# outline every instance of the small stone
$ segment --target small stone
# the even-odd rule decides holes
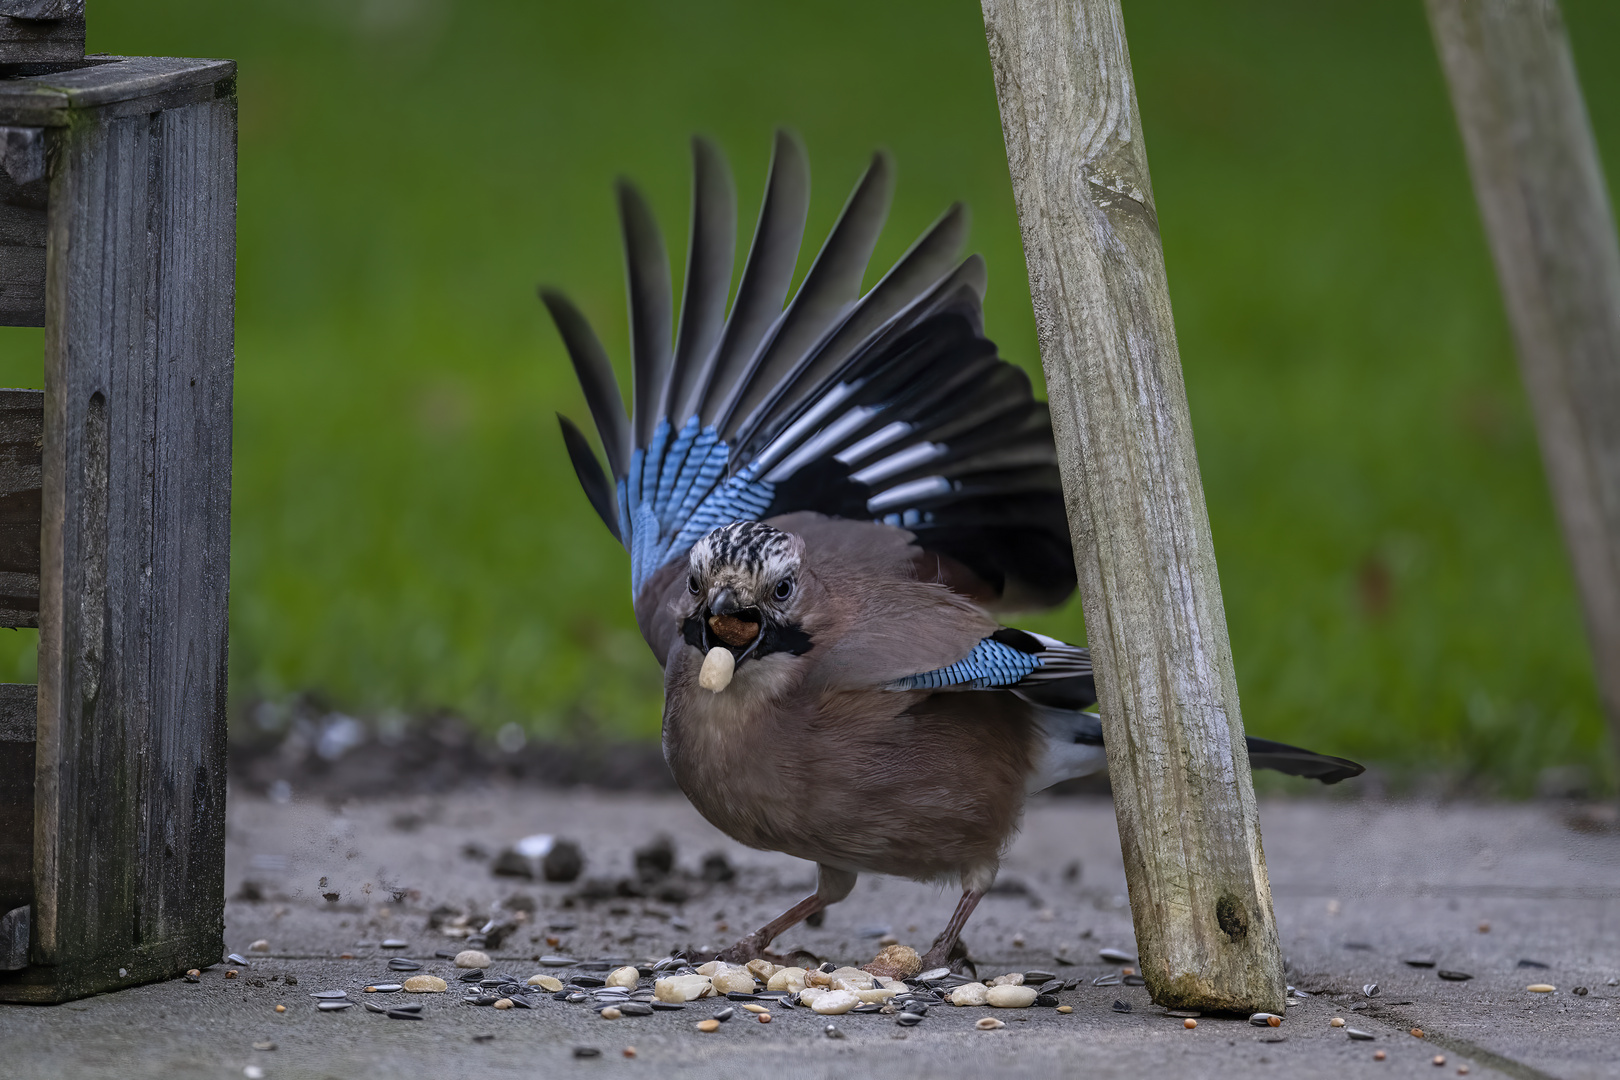
[[[193,968],[188,970],[185,974],[186,981],[194,983],[200,982],[201,973],[200,969]]]
[[[952,1004],[958,1006],[979,1006],[987,1004],[989,988],[984,983],[972,982],[954,988],[949,994],[947,999]]]
[[[1413,1037],[1421,1039],[1425,1037],[1424,1031],[1419,1027],[1414,1027],[1410,1029],[1410,1033]]]
[[[278,1013],[286,1013],[286,1005],[279,1004],[275,1006],[274,1011]]]
[[[1587,996],[1589,992],[1588,988],[1581,986],[1577,986],[1572,989],[1572,993],[1577,996],[1583,997]]]
[[[249,947],[249,951],[262,952],[270,952],[270,943],[264,939],[260,939],[253,942]]]
[[[495,857],[491,864],[491,873],[496,876],[511,877],[533,880],[535,873],[534,861],[514,848],[508,847],[502,849]]]
[[[699,1031],[707,1033],[711,1033],[719,1029],[721,1022],[712,1018],[697,1022],[696,1026]]]
[[[1468,1075],[1470,1071],[1468,1064],[1462,1064],[1458,1066],[1457,1073],[1459,1075]]]
[[[1371,1033],[1358,1029],[1346,1027],[1345,1032],[1348,1037],[1353,1040],[1364,1041],[1369,1041],[1375,1038]]]
[[[1437,971],[1437,975],[1440,979],[1448,981],[1468,981],[1474,977],[1470,974],[1465,972],[1453,970],[1442,970]]]
[[[236,969],[229,969],[224,974],[224,978],[229,979],[233,979],[237,977],[239,973]]]
[[[735,1007],[728,1006],[713,1014],[712,1018],[718,1021],[723,1022],[729,1021],[735,1014]]]
[[[727,971],[719,972],[711,977],[711,982],[715,992],[721,994],[737,992],[753,992],[756,986],[754,976],[744,969],[733,968]]]
[[[1444,1055],[1435,1055],[1431,1060],[1432,1064],[1437,1067],[1441,1067],[1445,1065],[1446,1059]]]
[[[1526,987],[1527,991],[1535,993],[1551,993],[1555,991],[1556,987],[1552,984],[1540,983],[1531,984]]]
[[[263,1080],[265,1073],[261,1067],[254,1065],[249,1065],[244,1067],[243,1074],[246,1080]]]
[[[491,960],[487,953],[473,949],[468,949],[457,953],[454,961],[455,967],[467,969],[486,969],[490,967]]]
[[[915,977],[921,971],[921,959],[915,950],[908,946],[897,944],[889,944],[876,955],[873,960],[864,966],[864,970],[875,976],[905,979]]]
[[[1136,959],[1134,955],[1115,948],[1104,948],[1099,950],[1099,957],[1106,962],[1126,964],[1134,963]]]
[[[856,993],[843,990],[834,990],[817,996],[811,1006],[812,1010],[821,1015],[838,1015],[850,1012],[862,1003]]]
[[[986,995],[987,1002],[990,1006],[1000,1008],[1026,1008],[1034,1003],[1038,995],[1034,987],[1006,984],[989,988]]]
[[[501,1010],[508,1010],[513,1008],[513,1001],[509,998],[502,997],[493,1002],[493,1008]]]
[[[637,1049],[633,1046],[628,1046],[622,1049],[622,1053],[623,1057],[632,1059],[637,1056]]]
[[[605,1019],[614,1020],[621,1018],[623,1014],[620,1008],[613,1006],[608,1006],[600,1010],[599,1014],[601,1018]],[[499,1007],[499,1002],[496,1006]]]
[[[1187,1018],[1183,1020],[1184,1029],[1193,1029],[1197,1027],[1198,1023],[1197,1019],[1191,1018]]]
[[[1014,948],[1021,948],[1025,947],[1026,941],[1022,934],[1015,934],[1011,940],[1011,943]]]
[[[1010,973],[995,977],[987,981],[986,985],[993,988],[1006,985],[1015,986],[1022,985],[1024,981],[1024,977],[1022,973]]]
[[[1478,925],[1477,929],[1479,933],[1489,933],[1492,925],[1487,921],[1481,921]]]
[[[1061,1014],[1069,1014],[1073,1011],[1072,1006],[1066,1005],[1059,1005],[1055,1011]]]
[[[638,984],[640,976],[639,969],[633,966],[624,966],[613,970],[605,979],[605,985],[611,987],[635,988]]]
[[[1332,1017],[1329,1022],[1329,1026],[1337,1028],[1344,1027],[1345,1023],[1344,1019],[1339,1017]]]
[[[1005,1023],[998,1019],[991,1017],[985,1017],[978,1020],[974,1025],[978,1030],[985,1031],[997,1030],[1005,1027]]]
[[[846,1039],[845,1034],[835,1025],[829,1023],[824,1027],[823,1032],[826,1037],[830,1039]]]
[[[769,1012],[758,1014],[758,1022],[762,1024],[769,1024],[772,1020],[772,1016]]]
[[[714,987],[709,977],[698,975],[677,976],[656,980],[654,987],[655,998],[660,1001],[680,1003],[699,999],[714,994]]]
[[[583,869],[585,861],[582,851],[578,844],[571,840],[560,839],[555,841],[542,860],[542,872],[546,881],[561,883],[572,882],[578,878]]]
[[[780,968],[767,980],[767,991],[786,991],[792,993],[796,993],[804,989],[807,973],[804,968],[788,967]]]
[[[1386,1059],[1386,1054],[1384,1050],[1379,1050],[1374,1053],[1373,1057],[1375,1061],[1382,1061]]]
[[[409,993],[438,993],[447,991],[447,983],[440,977],[429,975],[418,975],[405,980],[403,986],[405,991]]]

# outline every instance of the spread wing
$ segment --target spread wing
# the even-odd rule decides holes
[[[690,240],[678,331],[674,321],[668,258],[655,222],[636,189],[620,183],[618,195],[625,242],[633,355],[633,412],[627,417],[606,352],[580,312],[559,291],[541,291],[574,364],[608,463],[605,473],[582,433],[564,420],[565,444],[588,498],[631,555],[633,595],[709,530],[724,524],[803,511],[901,526],[943,566],[964,567],[985,596],[1027,606],[1055,604],[1073,592],[1075,578],[1047,408],[1032,398],[1028,379],[982,336],[983,262],[957,259],[968,223],[961,205],[948,210],[864,296],[860,284],[888,210],[892,169],[886,156],[875,156],[796,293],[788,296],[808,208],[809,174],[803,150],[793,137],[779,132],[758,224],[729,314],[726,309],[736,232],[735,192],[728,167],[717,147],[694,140],[695,176]]]

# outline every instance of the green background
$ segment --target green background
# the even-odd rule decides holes
[[[706,131],[728,150],[751,226],[775,125],[795,127],[809,147],[816,185],[803,269],[874,147],[898,160],[899,193],[869,282],[953,199],[968,200],[990,272],[987,329],[1009,358],[1038,369],[1032,316],[978,6],[968,1],[538,3],[533,0],[91,0],[90,48],[114,53],[235,57],[240,63],[240,195],[232,630],[233,707],[239,719],[306,693],[363,716],[457,712],[485,731],[514,722],[541,736],[654,736],[661,676],[632,627],[626,558],[592,516],[566,465],[552,413],[586,414],[559,344],[532,292],[541,280],[567,288],[621,360],[627,337],[610,181],[621,172],[637,179],[665,224],[678,272],[685,241],[689,134]],[[1125,11],[1198,444],[1249,731],[1408,769],[1436,770],[1498,790],[1529,792],[1546,765],[1588,764],[1608,783],[1607,747],[1578,610],[1449,108],[1418,1],[1126,0]],[[1600,145],[1620,146],[1620,8],[1603,0],[1566,0],[1565,9]],[[39,386],[39,331],[0,334],[0,382]],[[0,678],[33,678],[33,635],[0,635]],[[1083,620],[1074,603],[1023,625],[1078,638]]]

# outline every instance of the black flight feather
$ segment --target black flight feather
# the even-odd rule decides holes
[[[582,313],[559,291],[542,287],[540,296],[551,315],[568,352],[597,429],[612,476],[616,478],[626,475],[630,457],[630,430],[618,384],[604,348]]]
[[[716,348],[724,324],[726,304],[730,291],[736,244],[736,197],[732,174],[720,150],[707,139],[693,138],[694,175],[691,229],[678,337],[670,379],[666,413],[677,431],[698,408],[695,392],[704,367]]]
[[[636,448],[645,448],[664,409],[664,399],[671,361],[672,314],[671,309],[671,282],[668,256],[659,228],[642,195],[630,184],[622,179],[616,184],[624,243],[632,350],[633,388],[632,424]]]
[[[622,540],[618,520],[617,501],[613,484],[604,473],[585,436],[575,424],[565,416],[558,414],[565,446],[580,483],[590,503],[615,539]]]

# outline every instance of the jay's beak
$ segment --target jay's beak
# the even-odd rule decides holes
[[[759,644],[763,636],[763,616],[757,608],[741,607],[734,592],[729,588],[723,588],[710,599],[703,626],[705,651],[717,640],[727,646],[740,661]]]

